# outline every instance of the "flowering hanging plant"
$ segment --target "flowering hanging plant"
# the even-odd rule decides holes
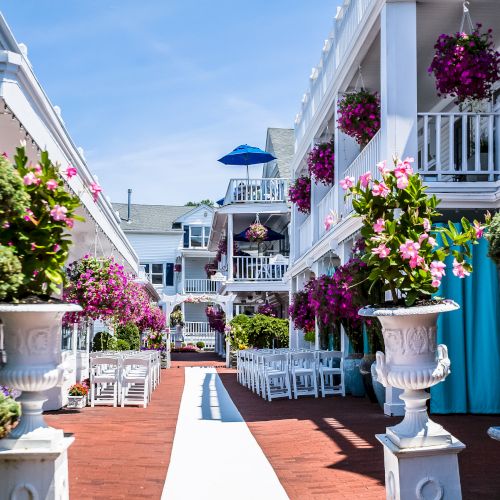
[[[314,146],[308,155],[307,161],[309,173],[316,183],[320,182],[327,186],[329,185],[333,185],[334,179],[334,146],[333,141],[331,142],[318,144]]]
[[[245,233],[247,240],[251,242],[260,242],[264,241],[267,237],[268,233],[268,229],[264,225],[259,222],[254,222],[256,223],[251,224]]]
[[[478,239],[482,236],[486,226],[476,221],[472,224],[466,219],[462,217],[460,232],[451,221],[447,227],[432,227],[433,220],[441,214],[437,211],[438,201],[435,195],[428,196],[419,174],[413,172],[413,158],[406,158],[403,162],[395,159],[393,167],[389,167],[385,161],[377,165],[381,175],[381,180],[372,180],[371,172],[366,172],[357,180],[348,176],[340,183],[348,196],[353,196],[352,202],[355,213],[362,218],[363,227],[361,233],[365,240],[366,252],[361,258],[367,264],[369,272],[368,280],[379,286],[382,291],[390,291],[394,305],[398,305],[400,294],[406,306],[410,306],[428,299],[436,292],[446,271],[445,256],[453,255],[453,274],[460,278],[468,276],[472,270],[471,261],[471,244],[476,244]],[[486,221],[487,226],[491,220],[488,214]],[[442,245],[438,245],[438,236]]]
[[[75,220],[84,220],[75,213],[80,204],[79,198],[67,192],[57,168],[50,160],[47,151],[41,152],[39,163],[33,164],[29,163],[24,147],[18,147],[13,166],[2,156],[2,167],[8,169],[12,174],[9,182],[0,185],[0,219],[2,223],[0,234],[0,245],[11,249],[16,261],[14,268],[23,280],[14,287],[6,291],[4,298],[8,301],[18,301],[33,296],[46,300],[53,294],[60,294],[65,277],[64,266],[68,256],[71,239],[67,231],[74,226]],[[8,190],[14,186],[10,181],[14,181],[17,192],[11,196]],[[24,210],[19,214],[19,206],[24,204]]]
[[[217,272],[217,268],[218,268],[217,264],[214,260],[213,262],[206,263],[204,267],[207,277],[208,278],[209,278]]]
[[[146,336],[145,343],[145,350],[149,350],[166,351],[166,344],[163,338],[163,334],[159,331],[152,331]]]
[[[290,185],[289,190],[289,197],[291,202],[297,205],[298,210],[303,213],[309,214],[311,209],[311,181],[310,177],[305,176],[301,176],[295,180],[295,182]]]
[[[278,313],[276,309],[273,305],[267,303],[259,306],[257,311],[259,315],[260,314],[267,316],[274,317],[278,317]]]
[[[455,98],[460,104],[468,99],[477,100],[488,99],[491,95],[492,87],[500,78],[500,54],[495,48],[491,28],[486,32],[481,33],[482,24],[478,24],[470,35],[463,32],[458,32],[453,35],[441,34],[434,47],[435,54],[428,70],[429,74],[434,74],[438,96],[448,95]]]
[[[162,309],[155,304],[149,304],[142,319],[139,323],[139,327],[142,331],[149,330],[153,334],[157,334],[161,335],[164,330],[166,326],[166,318],[164,313]]]
[[[206,316],[207,316],[210,328],[221,334],[224,333],[226,324],[224,311],[217,307],[212,306],[208,306],[205,310]]]
[[[345,94],[339,101],[338,106],[338,110],[339,116],[337,122],[340,130],[347,135],[353,137],[362,146],[366,145],[370,141],[380,128],[380,101],[378,95],[364,90],[360,90],[355,92]]]
[[[293,321],[296,328],[307,332],[315,330],[315,313],[309,301],[309,291],[311,284],[306,285],[305,289],[294,293],[293,294],[291,303],[289,307],[289,313],[290,317]]]

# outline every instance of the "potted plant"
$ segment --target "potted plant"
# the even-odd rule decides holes
[[[5,158],[1,159],[0,205],[0,244],[2,248],[10,248],[11,252],[3,250],[3,271],[8,263],[15,270],[16,278],[0,275],[0,288],[3,292],[0,315],[4,328],[7,362],[0,370],[0,383],[23,391],[19,398],[23,415],[18,425],[2,443],[5,448],[24,447],[29,448],[50,447],[64,438],[63,431],[49,428],[42,415],[42,406],[46,398],[43,392],[61,383],[64,377],[64,370],[60,358],[61,320],[64,313],[79,311],[79,305],[64,303],[57,299],[65,278],[64,265],[67,259],[71,242],[69,233],[76,220],[83,220],[74,213],[79,205],[79,198],[68,193],[56,167],[50,160],[47,152],[42,152],[36,165],[29,163],[24,147],[18,147],[13,165]]]
[[[381,180],[372,181],[370,171],[363,174],[357,182],[351,178],[344,179],[343,185],[348,195],[353,196],[353,208],[362,221],[361,233],[365,241],[366,251],[361,258],[368,265],[368,280],[390,294],[392,301],[360,309],[360,315],[377,318],[382,326],[386,354],[377,351],[377,374],[382,384],[402,389],[406,412],[403,422],[386,430],[388,438],[400,448],[451,443],[451,437],[443,428],[429,419],[426,406],[429,396],[427,389],[445,379],[449,372],[450,362],[445,344],[436,346],[436,323],[440,313],[456,310],[460,307],[452,301],[433,297],[446,271],[445,257],[453,255],[453,275],[464,279],[471,271],[471,247],[483,233],[485,227],[475,220],[473,224],[462,218],[460,232],[451,221],[446,227],[433,227],[432,223],[439,214],[437,210],[438,201],[435,196],[428,196],[419,174],[413,172],[413,158],[407,158],[403,161],[395,160],[392,168],[384,162],[378,164]]]
[[[330,186],[333,185],[334,179],[334,143],[332,142],[322,143],[315,145],[309,153],[307,159],[309,173],[316,183],[320,182],[326,186]]]
[[[268,229],[262,224],[258,221],[251,224],[245,233],[245,236],[249,242],[257,242],[259,243],[264,241],[267,237],[268,233]]]
[[[68,401],[67,408],[78,409],[84,408],[87,403],[87,396],[89,389],[85,382],[73,384],[69,389],[68,396]]]
[[[18,424],[21,414],[21,406],[12,396],[9,390],[4,389],[0,391],[0,439],[5,438]]]
[[[296,204],[299,211],[306,214],[309,214],[311,209],[311,181],[310,177],[306,176],[301,176],[296,179],[289,187],[289,198],[292,203]]]

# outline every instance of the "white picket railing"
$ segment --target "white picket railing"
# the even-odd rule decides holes
[[[379,130],[346,170],[343,175],[353,177],[356,182],[360,176],[370,170],[373,179],[380,179],[380,173],[377,168],[377,163],[381,161],[381,132]],[[352,197],[348,196],[345,200],[343,204],[342,214],[345,216],[349,215],[353,210],[352,203]]]
[[[234,281],[279,281],[283,280],[284,275],[288,267],[289,262],[287,258],[280,256],[268,257],[234,256],[233,273]]]
[[[288,179],[277,178],[255,179],[237,178],[239,179],[231,179],[224,200],[224,204],[237,203],[259,203],[286,202],[289,182]]]
[[[186,344],[191,343],[196,345],[197,342],[205,342],[205,348],[213,349],[215,346],[215,333],[210,327],[208,322],[190,322],[188,321],[184,323],[183,329],[184,341]]]
[[[309,215],[302,224],[299,228],[299,255],[303,255],[312,245],[313,241],[312,226],[312,219],[310,215]]]
[[[327,231],[325,224],[325,220],[328,215],[335,212],[335,192],[337,188],[336,186],[333,186],[319,203],[317,212],[318,216],[319,233],[319,237],[323,236]]]
[[[448,113],[418,113],[419,144],[418,167],[426,182],[439,181],[492,181],[500,179],[500,112],[469,113],[452,112]]]
[[[184,293],[217,293],[218,287],[218,283],[209,279],[184,279]]]

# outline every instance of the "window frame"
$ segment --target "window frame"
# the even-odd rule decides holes
[[[188,240],[189,246],[186,248],[193,249],[204,249],[208,248],[208,243],[210,235],[211,226],[200,224],[195,224],[191,225],[188,225],[189,231],[189,242]],[[192,236],[192,228],[201,228],[201,235],[197,236]],[[195,246],[191,243],[193,238],[201,238],[201,246]]]

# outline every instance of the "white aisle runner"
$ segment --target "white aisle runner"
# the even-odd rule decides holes
[[[161,500],[247,500],[279,500],[288,498],[274,471],[227,392],[214,368],[204,368],[190,367],[185,369],[185,382],[176,429],[171,458]]]

